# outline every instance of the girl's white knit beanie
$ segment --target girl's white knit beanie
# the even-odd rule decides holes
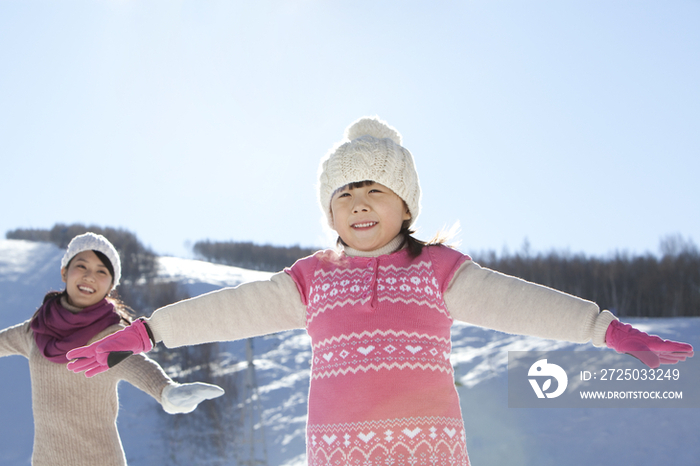
[[[63,257],[61,263],[61,269],[65,268],[74,256],[84,251],[89,250],[98,251],[104,254],[110,261],[114,270],[113,288],[116,288],[120,281],[121,275],[121,265],[119,255],[114,247],[104,236],[90,232],[86,233],[75,237],[71,240]]]
[[[410,152],[401,145],[402,138],[398,131],[377,117],[363,117],[351,124],[345,131],[345,137],[322,159],[319,169],[319,200],[321,208],[326,216],[328,223],[332,228],[332,221],[330,208],[332,195],[336,190],[354,182],[369,180],[379,183],[388,187],[404,200],[411,215],[410,224],[414,223],[420,212],[420,204],[421,192],[413,158]]]

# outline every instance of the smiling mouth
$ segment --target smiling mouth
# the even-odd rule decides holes
[[[92,294],[96,291],[95,290],[89,287],[83,286],[78,286],[78,289],[83,292],[85,293]]]
[[[366,222],[364,223],[360,223],[354,224],[353,223],[352,228],[358,229],[369,228],[374,226],[379,223],[377,222]]]

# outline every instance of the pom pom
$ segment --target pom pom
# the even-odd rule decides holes
[[[364,136],[371,136],[378,139],[388,138],[400,146],[402,139],[400,134],[391,126],[375,117],[363,117],[350,125],[346,130],[346,138],[352,141],[354,139]]]

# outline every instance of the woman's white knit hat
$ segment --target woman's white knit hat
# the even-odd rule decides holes
[[[70,242],[64,255],[61,262],[61,269],[65,268],[74,256],[84,251],[89,250],[98,251],[104,254],[110,261],[114,270],[113,289],[119,284],[121,276],[121,265],[119,255],[114,247],[104,236],[90,232],[74,237]]]
[[[421,192],[413,158],[410,152],[401,145],[402,138],[398,131],[377,117],[363,117],[351,124],[345,131],[345,137],[322,160],[319,169],[319,202],[330,226],[333,227],[330,208],[332,195],[336,190],[354,182],[369,180],[386,186],[396,193],[407,205],[411,215],[410,224],[414,223],[420,212],[420,204]]]

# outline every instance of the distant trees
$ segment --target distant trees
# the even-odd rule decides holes
[[[602,258],[564,252],[532,253],[527,241],[520,252],[498,255],[491,251],[474,254],[474,258],[480,265],[594,301],[603,308],[612,310],[619,316],[652,317],[700,316],[700,252],[695,244],[679,235],[672,235],[661,239],[660,254],[635,256],[621,252]],[[73,236],[89,230],[102,234],[112,241],[122,257],[124,284],[120,289],[122,299],[136,310],[150,310],[187,297],[174,283],[157,283],[152,279],[156,273],[157,262],[155,254],[143,246],[133,233],[119,229],[58,224],[49,230],[20,229],[7,232],[7,238],[49,241],[63,248]],[[315,248],[287,247],[255,244],[251,242],[215,242],[207,240],[196,242],[192,249],[196,255],[207,261],[257,270],[278,271],[293,264],[296,260],[314,253]]]
[[[298,246],[285,247],[268,245],[258,245],[251,242],[214,242],[207,240],[194,243],[193,250],[196,255],[205,260],[221,264],[235,266],[248,269],[275,272],[292,265],[296,260],[312,254],[318,250],[314,248],[302,248]]]
[[[660,247],[661,257],[650,255],[633,257],[625,253],[618,253],[606,259],[590,257],[584,255],[553,252],[532,255],[528,250],[499,257],[493,252],[480,253],[473,259],[483,266],[557,289],[596,302],[602,309],[611,309],[617,316],[653,317],[700,316],[700,253],[693,243],[675,235],[662,239]]]
[[[700,253],[692,241],[686,240],[679,235],[671,235],[661,240],[659,257],[649,254],[635,257],[625,253],[617,253],[607,258],[589,257],[585,255],[554,251],[547,253],[533,254],[526,240],[521,252],[498,255],[491,251],[476,254],[474,260],[483,266],[557,289],[598,303],[601,308],[612,310],[617,316],[649,317],[700,316]],[[262,246],[247,242],[223,242],[201,241],[194,245],[194,252],[205,260],[218,263],[259,270],[278,271],[292,264],[296,260],[314,253],[316,249],[293,247]]]
[[[87,226],[80,224],[56,224],[50,229],[17,229],[6,232],[6,239],[12,239],[51,242],[61,249],[65,249],[73,237],[89,231],[105,236],[115,247],[119,253],[122,265],[122,279],[127,282],[133,282],[142,278],[150,278],[155,276],[157,272],[157,266],[156,255],[139,241],[135,235],[127,230],[93,225]]]

